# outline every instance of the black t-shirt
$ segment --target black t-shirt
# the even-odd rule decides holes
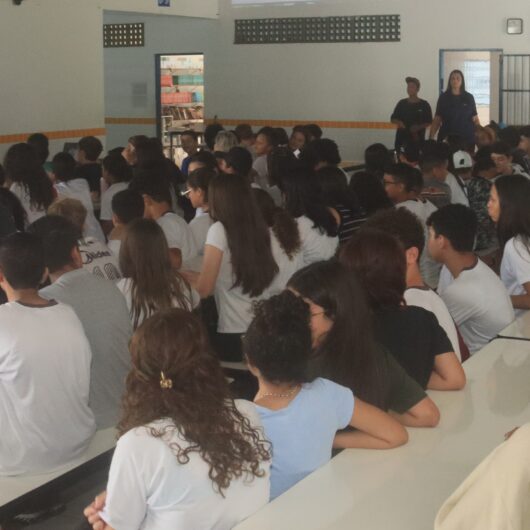
[[[410,130],[410,126],[432,122],[432,112],[430,104],[426,101],[420,99],[417,103],[412,103],[406,98],[399,101],[392,114],[391,120],[401,120],[405,125],[406,129],[398,128],[396,134],[395,146],[397,150],[404,145],[421,142],[425,139],[425,129],[422,129],[413,134]]]
[[[100,192],[100,180],[102,176],[102,169],[100,164],[96,162],[97,163],[92,163],[80,165],[76,168],[76,178],[83,178],[88,182],[89,188],[91,192]]]
[[[477,111],[475,101],[473,95],[467,92],[459,95],[454,95],[450,92],[444,92],[439,96],[435,114],[442,119],[442,123],[438,137],[440,141],[444,139],[449,135],[458,135],[469,145],[475,144],[475,139],[473,117],[477,115]]]
[[[434,366],[435,356],[441,354],[453,351],[453,348],[445,332],[438,322],[434,314],[422,308],[413,306],[405,306],[397,309],[377,311],[375,317],[375,337],[394,357],[411,377],[417,381],[422,388],[426,388],[429,379]]]

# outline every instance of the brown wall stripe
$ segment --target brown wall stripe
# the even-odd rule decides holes
[[[92,128],[90,129],[78,129],[54,131],[38,131],[44,133],[50,140],[74,138],[80,138],[86,136],[106,136],[106,128]],[[20,133],[18,134],[0,135],[0,144],[4,144],[21,142],[25,142],[31,133]]]

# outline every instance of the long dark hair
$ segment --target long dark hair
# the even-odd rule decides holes
[[[252,427],[248,419],[238,411],[231,396],[228,384],[218,361],[209,348],[207,335],[199,319],[190,313],[180,309],[170,309],[159,312],[145,321],[134,333],[131,343],[132,368],[127,377],[122,416],[118,426],[120,437],[130,430],[164,418],[171,419],[175,426],[149,426],[149,434],[164,441],[177,429],[188,442],[183,448],[177,441],[168,444],[180,465],[188,464],[191,453],[198,453],[209,466],[208,474],[216,491],[221,494],[229,487],[232,480],[243,477],[247,480],[265,476],[260,464],[270,458],[269,445],[262,437],[261,431]]]
[[[461,70],[455,69],[456,70],[452,70],[448,78],[448,81],[445,93],[451,93],[451,76],[456,73],[460,75],[462,80],[462,83],[460,89],[460,94],[462,94],[466,91],[465,86],[465,78],[463,73]]]
[[[210,216],[216,221],[221,222],[225,230],[230,253],[234,276],[234,287],[240,286],[245,294],[255,297],[260,295],[271,283],[279,270],[272,254],[270,235],[268,227],[257,205],[248,180],[244,176],[220,173],[210,181],[208,195]]]
[[[5,156],[4,163],[4,167],[7,180],[20,183],[28,193],[31,205],[37,209],[42,210],[46,210],[53,201],[54,197],[53,188],[52,184],[41,164],[33,148],[29,145],[25,143],[19,143],[10,147]]]
[[[530,181],[525,177],[521,175],[512,175],[510,176],[502,176],[495,180],[494,184],[499,198],[500,208],[500,216],[497,225],[497,233],[502,249],[507,241],[513,237],[519,236],[526,248],[530,250]]]
[[[286,210],[275,205],[274,201],[270,195],[265,191],[261,189],[252,189],[256,201],[266,223],[270,227],[287,256],[292,259],[297,252],[301,249],[301,241],[297,222]]]
[[[314,227],[319,229],[321,233],[323,233],[331,237],[337,236],[338,232],[338,225],[332,213],[323,201],[321,188],[317,178],[312,170],[300,165],[295,165],[288,170],[283,176],[280,185],[285,198],[285,208],[293,217],[297,218],[304,215],[312,221]]]
[[[373,173],[362,171],[354,174],[351,179],[349,185],[350,189],[354,192],[363,210],[369,216],[380,210],[393,207],[392,203],[385,191],[382,182]]]
[[[319,181],[322,191],[323,200],[328,207],[335,208],[338,206],[342,206],[353,212],[360,213],[360,206],[356,196],[352,189],[348,187],[346,176],[340,168],[333,166],[326,166],[316,171],[316,175]]]
[[[388,407],[387,399],[388,393],[388,380],[382,352],[375,341],[373,333],[372,314],[367,304],[363,290],[355,274],[350,272],[336,260],[314,263],[296,272],[288,282],[288,286],[303,297],[322,307],[327,317],[333,321],[333,326],[315,348],[311,362],[311,376],[323,376],[352,389],[359,398],[384,409]]]

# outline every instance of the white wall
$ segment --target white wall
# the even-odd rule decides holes
[[[158,7],[158,0],[100,0],[98,3],[101,8],[107,10],[133,12],[164,15],[172,15],[196,17],[211,18],[216,18],[218,14],[218,0],[172,0],[170,7]]]

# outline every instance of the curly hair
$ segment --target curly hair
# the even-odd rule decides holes
[[[132,368],[127,377],[122,416],[117,429],[120,436],[132,429],[146,425],[162,418],[171,419],[174,425],[162,427],[148,426],[149,434],[164,441],[175,430],[188,442],[183,448],[178,442],[167,443],[181,465],[189,462],[191,453],[198,453],[209,466],[209,476],[216,491],[223,496],[232,480],[243,477],[247,480],[264,476],[261,463],[270,459],[270,444],[263,437],[262,431],[251,426],[250,421],[239,412],[230,394],[229,388],[218,360],[209,348],[206,332],[198,318],[182,309],[168,309],[160,312],[145,321],[134,333],[131,343]]]

